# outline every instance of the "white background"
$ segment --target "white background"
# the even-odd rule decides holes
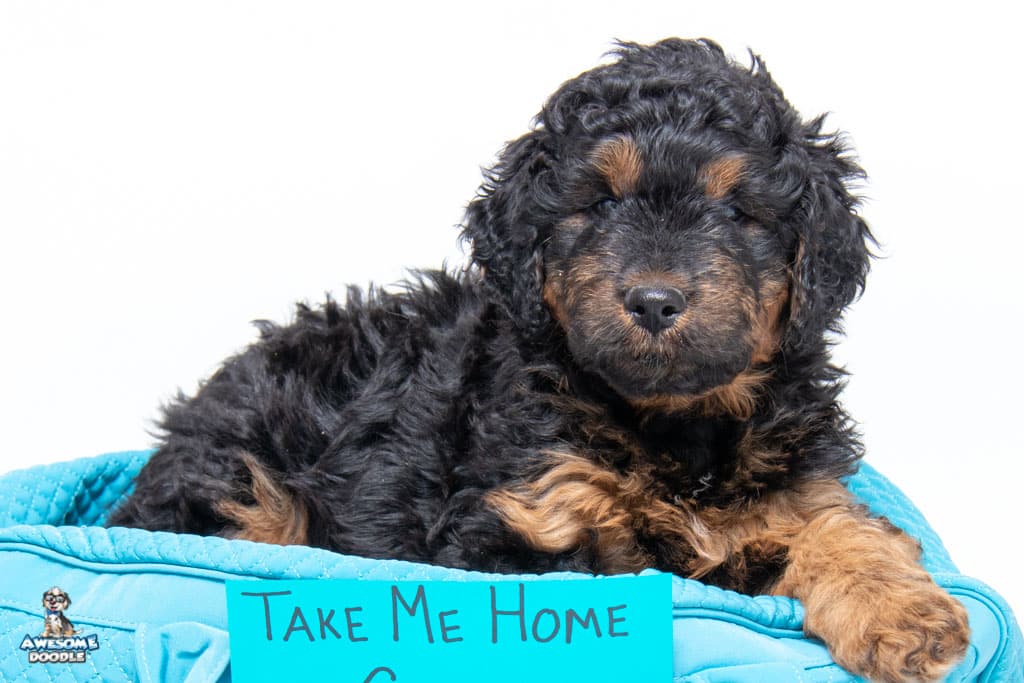
[[[316,301],[349,283],[393,283],[407,267],[462,263],[455,227],[500,144],[521,134],[543,101],[562,81],[597,63],[615,37],[648,42],[669,35],[713,37],[743,60],[748,46],[761,53],[790,100],[806,117],[831,110],[830,126],[847,130],[870,176],[864,212],[883,245],[865,296],[854,306],[837,357],[853,374],[845,401],[863,428],[871,462],[907,491],[941,534],[961,569],[997,587],[1020,612],[1024,607],[1018,552],[1022,517],[1021,371],[1022,133],[1019,22],[993,3],[905,4],[642,2],[389,3],[289,2],[52,2],[29,0],[0,3],[0,425],[0,471],[151,444],[147,431],[159,405],[179,387],[189,391],[225,356],[253,339],[252,318],[287,319],[295,300]]]

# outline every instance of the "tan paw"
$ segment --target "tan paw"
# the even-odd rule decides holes
[[[809,622],[808,627],[824,639],[837,663],[854,673],[880,683],[895,683],[933,681],[940,680],[964,655],[969,642],[969,631],[966,609],[937,585],[919,583],[889,592],[883,591],[858,605],[849,603],[836,608],[817,629]],[[840,616],[845,611],[846,619]],[[891,588],[894,584],[884,584]]]

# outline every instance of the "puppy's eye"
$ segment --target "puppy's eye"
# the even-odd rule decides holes
[[[603,196],[589,206],[591,211],[604,212],[611,211],[617,207],[619,203],[618,199],[609,195],[607,196]]]
[[[730,204],[725,207],[728,218],[734,222],[742,222],[749,221],[750,217],[746,214],[737,206]]]

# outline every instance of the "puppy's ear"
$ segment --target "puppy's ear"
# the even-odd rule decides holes
[[[63,595],[65,603],[65,608],[70,607],[70,606],[72,602],[69,594],[65,593]]]
[[[542,242],[546,238],[553,201],[550,185],[551,171],[549,153],[546,149],[547,132],[540,128],[508,144],[503,151],[496,165],[487,173],[479,194],[468,206],[462,238],[470,243],[472,260],[483,272],[484,282],[493,300],[502,302],[517,325],[529,338],[536,338],[551,320],[542,300]]]
[[[875,242],[866,223],[857,213],[858,198],[850,192],[849,185],[864,178],[864,173],[848,155],[838,136],[821,134],[822,117],[806,124],[803,160],[806,182],[798,208],[793,217],[797,243],[792,268],[791,322],[787,343],[794,346],[819,343],[826,332],[841,332],[840,319],[844,311],[863,290],[871,256],[869,245]]]

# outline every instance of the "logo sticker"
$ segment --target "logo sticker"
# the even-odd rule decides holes
[[[25,635],[19,649],[28,652],[28,663],[84,663],[88,653],[99,648],[97,635],[82,635],[82,630],[76,628],[72,621],[64,614],[71,605],[71,597],[64,591],[56,586],[43,593],[42,602],[44,613],[44,625],[41,633],[37,636]]]

